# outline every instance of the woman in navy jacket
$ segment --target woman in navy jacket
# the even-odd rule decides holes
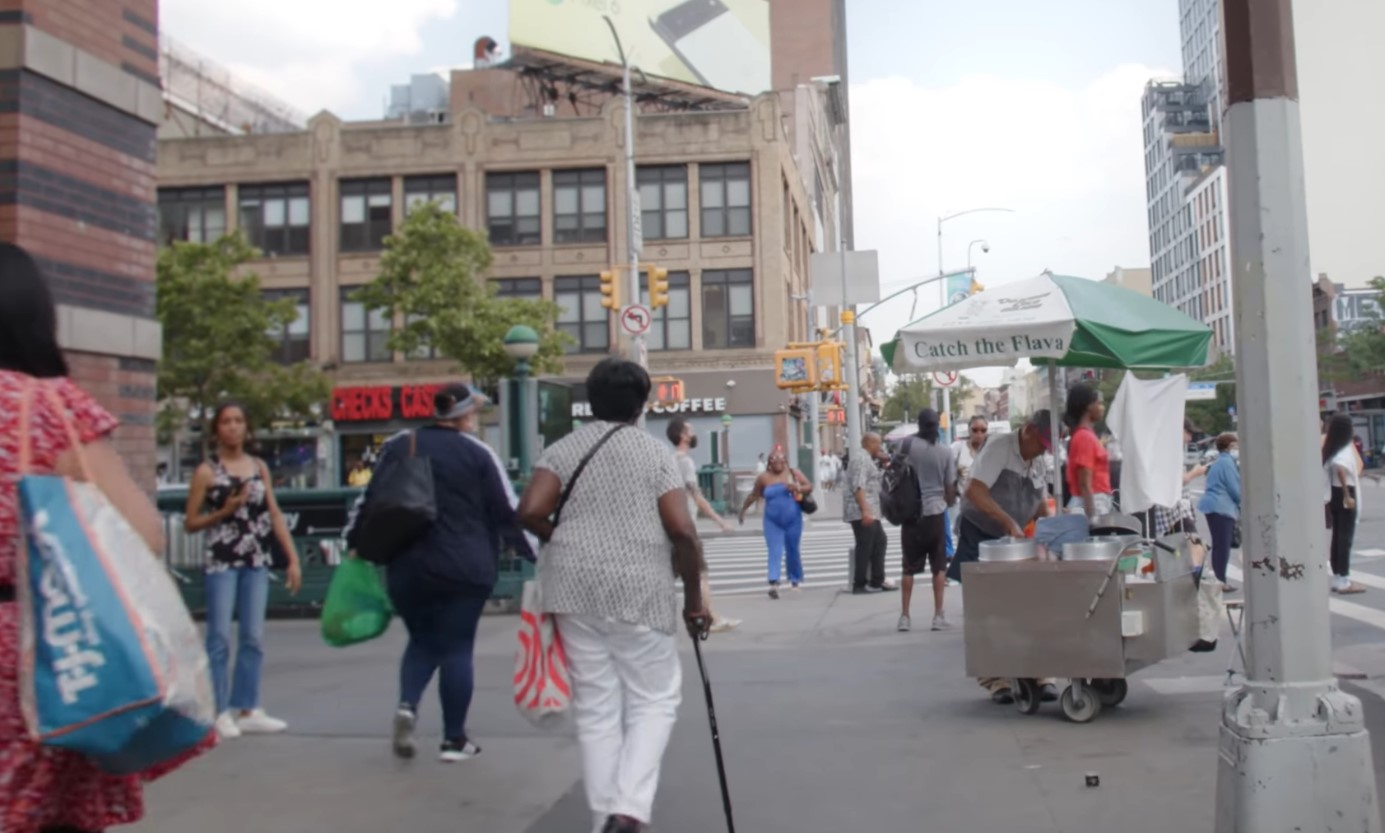
[[[387,584],[391,600],[410,637],[400,665],[400,702],[394,719],[393,748],[397,756],[410,759],[415,753],[414,730],[419,703],[434,673],[438,673],[444,728],[440,761],[453,762],[469,759],[482,751],[465,733],[466,718],[473,692],[473,656],[475,636],[482,612],[496,582],[500,552],[509,547],[532,559],[529,545],[517,524],[512,496],[495,457],[483,443],[467,435],[475,430],[475,417],[485,398],[464,384],[446,386],[435,395],[436,422],[413,432],[415,455],[431,460],[437,509],[434,524],[393,559],[388,568]],[[382,450],[376,472],[386,472],[394,455],[410,453],[408,434],[393,437]],[[375,476],[368,485],[360,510],[367,515],[372,499],[389,479]]]

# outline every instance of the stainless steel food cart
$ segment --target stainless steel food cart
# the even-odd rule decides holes
[[[1071,681],[1059,700],[1064,715],[1075,722],[1089,722],[1105,708],[1120,704],[1128,692],[1126,677],[1138,670],[1187,651],[1197,638],[1196,590],[1189,550],[1176,538],[1125,544],[1140,549],[1153,565],[1152,575],[1129,574],[1117,568],[1120,559],[1099,561],[1024,560],[967,563],[962,567],[967,675],[974,677],[1011,678],[1017,707],[1027,715],[1038,712],[1041,700],[1038,679],[1061,678]]]

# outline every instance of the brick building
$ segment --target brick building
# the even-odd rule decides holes
[[[153,484],[154,448],[154,365],[160,353],[160,329],[154,318],[155,198],[155,134],[163,110],[159,81],[157,0],[0,0],[0,238],[27,248],[45,270],[58,305],[60,339],[68,354],[74,378],[121,420],[114,442],[139,480]]]

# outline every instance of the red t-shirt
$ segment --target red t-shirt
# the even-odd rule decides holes
[[[1112,494],[1112,489],[1110,479],[1109,454],[1095,434],[1090,428],[1078,428],[1073,434],[1069,442],[1066,476],[1071,495],[1077,498],[1080,494],[1078,472],[1082,469],[1089,469],[1093,472],[1091,486],[1093,494]]]

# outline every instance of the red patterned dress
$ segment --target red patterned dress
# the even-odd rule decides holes
[[[89,832],[136,821],[143,816],[142,784],[179,766],[187,757],[138,776],[108,775],[77,754],[41,746],[30,739],[20,710],[18,691],[18,605],[0,602],[0,831],[7,833],[37,833],[44,828],[65,826]],[[44,395],[35,396],[31,426],[19,426],[21,398],[32,377],[0,369],[0,586],[13,585],[20,534],[17,493],[20,444],[27,433],[35,472],[51,471],[58,457],[69,446],[61,418]],[[65,405],[83,444],[105,437],[117,427],[117,420],[68,379],[44,380]],[[197,752],[214,745],[210,737]]]

